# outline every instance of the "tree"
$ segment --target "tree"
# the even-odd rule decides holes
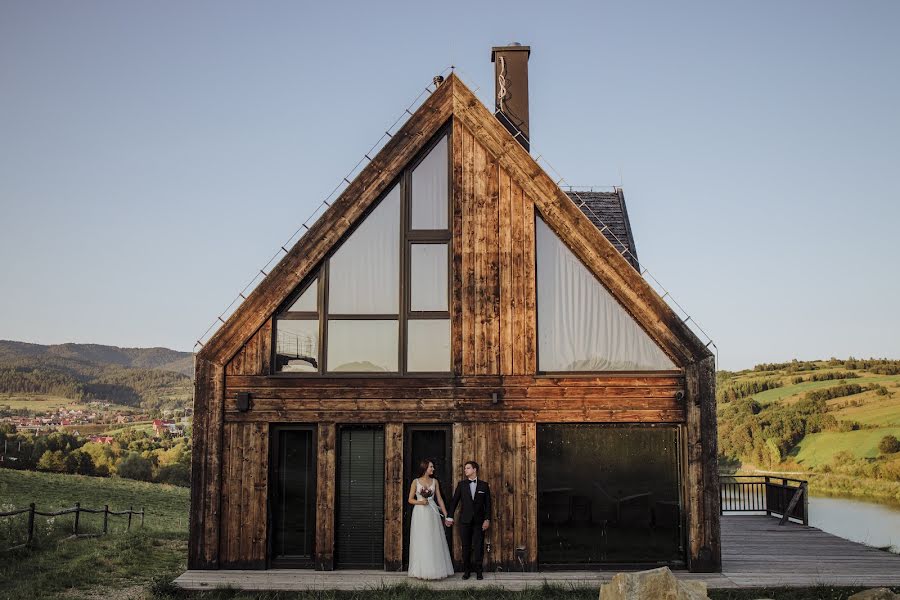
[[[881,440],[879,444],[879,451],[883,454],[890,454],[900,452],[900,440],[896,437],[892,435],[886,435]]]
[[[66,467],[65,457],[62,451],[56,451],[46,450],[41,456],[37,464],[37,468],[42,471],[63,472],[65,471]]]
[[[131,452],[121,460],[117,466],[117,472],[120,477],[144,481],[150,481],[152,477],[152,462],[135,452]]]

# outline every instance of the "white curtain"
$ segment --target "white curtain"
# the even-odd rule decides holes
[[[433,229],[448,229],[447,219],[448,211],[447,199],[448,195],[448,168],[447,138],[445,135],[414,170],[412,176],[412,228],[428,230]]]
[[[330,314],[399,314],[399,303],[400,193],[397,185],[380,203],[342,245],[330,259],[328,309]]]
[[[541,219],[537,218],[536,235],[539,368],[542,371],[614,371],[669,370],[677,368],[646,333]]]
[[[410,272],[411,310],[416,311],[448,311],[448,246],[444,244],[412,244],[411,249],[411,268]]]

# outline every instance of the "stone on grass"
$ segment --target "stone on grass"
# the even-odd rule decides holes
[[[860,592],[849,597],[848,600],[900,600],[900,594],[894,594],[889,588],[875,588]]]
[[[699,581],[679,581],[666,566],[646,571],[630,573],[617,573],[610,582],[601,585],[599,599],[604,600],[708,600],[706,583]]]

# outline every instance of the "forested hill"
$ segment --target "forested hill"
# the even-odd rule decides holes
[[[826,474],[836,480],[841,475],[858,487],[863,479],[878,481],[883,495],[900,499],[900,361],[883,359],[858,359],[857,358],[761,364],[752,369],[739,372],[718,371],[717,376],[717,409],[720,454],[725,468],[761,469]],[[853,492],[834,485],[832,491]]]
[[[191,354],[163,348],[124,348],[92,344],[65,344],[48,346],[21,342],[0,340],[0,393],[13,394],[45,394],[80,400],[99,400],[134,406],[155,407],[180,405],[189,400],[193,362]]]

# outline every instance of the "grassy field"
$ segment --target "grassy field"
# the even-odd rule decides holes
[[[12,409],[27,409],[38,412],[53,410],[59,408],[88,410],[92,408],[89,403],[58,396],[35,394],[16,394],[0,393],[0,406],[7,406]],[[109,409],[125,412],[139,412],[139,408],[131,406],[110,404]]]
[[[900,427],[885,427],[876,429],[868,429],[845,432],[826,432],[807,435],[794,449],[796,454],[791,457],[797,462],[805,466],[815,466],[829,463],[834,455],[841,451],[847,451],[859,458],[873,458],[879,455],[878,444],[885,435],[892,435],[900,437]]]
[[[121,517],[110,517],[110,534],[104,537],[65,539],[71,530],[73,518],[70,514],[54,518],[36,517],[37,547],[6,554],[0,564],[0,600],[27,598],[86,598],[147,597],[153,580],[165,581],[177,576],[186,566],[188,499],[189,491],[185,488],[113,478],[98,478],[0,469],[0,502],[5,508],[26,506],[34,501],[39,511],[71,507],[76,501],[85,507],[101,507],[108,503],[111,510],[144,507],[146,512],[144,528],[125,533],[125,520]],[[101,516],[82,515],[81,528],[99,531]],[[0,545],[16,533],[0,528]],[[4,518],[0,524],[8,528],[17,525]]]
[[[751,397],[763,406],[778,401],[790,402],[800,400],[805,392],[837,386],[841,384],[840,380],[818,381],[808,381],[797,384],[789,384],[791,376],[784,376],[785,386],[761,392]],[[887,376],[883,375],[873,375],[863,371],[855,371],[860,377],[846,380],[846,383],[856,383],[860,385],[878,384],[886,387],[891,391],[900,391],[897,385],[900,380],[900,376],[894,375]],[[846,371],[843,369],[824,369],[815,373],[824,373],[832,371]],[[860,398],[863,394],[853,395],[852,398]],[[875,392],[867,392],[872,395]],[[753,379],[758,377],[749,377]]]

